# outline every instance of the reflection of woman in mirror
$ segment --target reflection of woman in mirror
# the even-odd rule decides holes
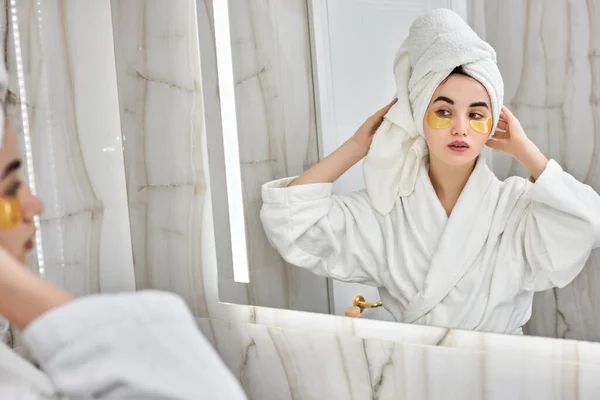
[[[525,134],[518,120],[503,104],[503,83],[496,65],[495,52],[470,29],[459,16],[448,10],[435,10],[418,18],[411,27],[409,35],[396,57],[394,68],[397,85],[397,99],[367,120],[344,145],[299,177],[279,180],[264,185],[261,217],[268,239],[288,262],[321,275],[347,282],[357,282],[378,286],[384,307],[400,322],[497,332],[518,333],[530,317],[534,292],[567,285],[580,272],[593,249],[600,246],[600,198],[592,188],[577,181],[552,160],[548,160]],[[530,173],[530,179],[512,177],[502,182],[488,168],[480,153],[485,145],[512,156]],[[364,166],[366,190],[344,195],[331,195],[332,183],[366,155]]]

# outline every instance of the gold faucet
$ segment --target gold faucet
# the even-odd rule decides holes
[[[372,303],[365,301],[365,299],[362,295],[358,295],[354,298],[353,305],[354,306],[359,307],[361,313],[367,308],[377,308],[382,306],[382,302],[381,301],[375,302],[377,303]]]

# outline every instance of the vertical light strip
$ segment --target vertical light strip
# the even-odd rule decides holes
[[[222,130],[228,204],[231,238],[234,282],[249,283],[249,268],[248,263],[242,191],[236,110],[235,103],[234,82],[231,49],[229,13],[228,6],[229,1],[223,0],[213,0],[213,8],[219,89],[221,110]]]
[[[36,195],[35,175],[33,161],[27,103],[26,90],[24,76],[19,27],[18,21],[17,0],[10,0],[11,24],[13,32],[15,50],[20,103],[25,150],[28,181],[32,194]],[[38,263],[38,271],[41,276],[45,276],[45,270],[43,252],[43,246],[41,233],[39,216],[34,217],[34,224],[36,228],[36,234],[35,238]]]
[[[58,189],[58,181],[56,171],[56,160],[53,140],[54,136],[53,131],[55,126],[52,113],[50,107],[50,98],[48,90],[48,77],[46,65],[44,38],[42,32],[42,18],[41,1],[38,0],[36,5],[38,26],[37,33],[39,46],[40,62],[40,76],[39,84],[43,99],[43,108],[45,112],[45,140],[46,146],[45,148],[48,152],[48,161],[50,165],[50,171],[52,182],[51,186],[53,190],[54,216],[60,215]],[[65,267],[64,242],[62,226],[62,219],[57,220],[56,237],[58,244],[59,259],[58,266]],[[40,103],[37,108],[40,108]]]

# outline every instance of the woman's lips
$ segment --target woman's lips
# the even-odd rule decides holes
[[[454,141],[447,146],[453,151],[460,152],[464,152],[468,150],[470,146],[465,142],[463,141]]]

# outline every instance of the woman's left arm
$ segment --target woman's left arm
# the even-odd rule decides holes
[[[488,147],[498,151],[506,153],[522,164],[524,168],[528,171],[533,181],[536,181],[544,171],[549,161],[536,145],[527,137],[519,121],[507,107],[503,106],[500,115],[497,130],[487,143]]]
[[[525,134],[518,120],[507,108],[503,107],[498,127],[503,131],[496,131],[487,146],[508,154],[520,162],[530,174],[530,180],[534,182],[524,194],[523,203],[526,207],[524,212],[518,216],[514,253],[517,258],[523,258],[526,267],[523,273],[523,284],[526,289],[536,291],[558,286],[562,287],[572,281],[582,269],[594,248],[600,247],[600,197],[593,188],[579,181],[564,171],[558,163],[553,160],[548,160],[539,149]]]

